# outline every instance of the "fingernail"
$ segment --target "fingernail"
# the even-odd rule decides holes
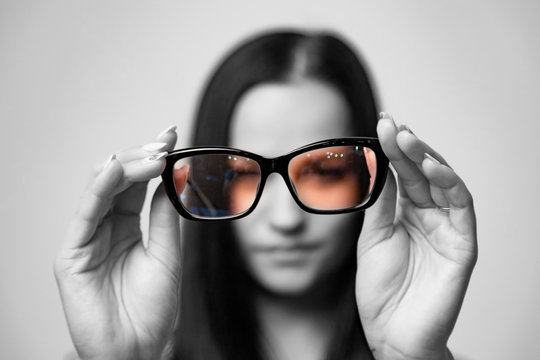
[[[155,143],[150,143],[143,146],[142,149],[145,151],[149,152],[153,152],[161,150],[167,146],[168,144],[164,142],[153,142]]]
[[[441,163],[436,159],[434,157],[427,153],[424,153],[424,159],[428,159],[434,162],[435,163],[440,165]]]
[[[105,163],[104,169],[105,168],[109,167],[116,158],[116,154],[111,154]]]
[[[393,119],[392,115],[386,112],[380,112],[379,115],[379,120],[385,119],[389,119],[393,121]]]
[[[156,153],[158,154],[151,155],[145,158],[144,161],[149,162],[156,161],[161,159],[167,156],[168,153],[166,152],[159,152],[161,153]]]
[[[175,131],[177,127],[176,125],[172,125],[167,128],[158,135],[157,138],[161,138],[162,137],[168,133],[170,132],[174,132]]]
[[[409,132],[409,133],[414,135],[414,134],[411,130],[407,125],[406,125],[403,124],[398,127],[399,131],[405,131]]]

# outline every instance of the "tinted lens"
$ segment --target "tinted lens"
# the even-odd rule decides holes
[[[254,202],[261,181],[261,169],[256,161],[245,157],[226,154],[206,154],[188,157],[177,161],[173,168],[173,174],[179,199],[184,208],[193,215],[200,218],[208,217],[213,218],[226,217],[240,214],[248,210]],[[181,188],[176,184],[182,184],[187,176],[187,183],[184,189],[180,193]]]
[[[294,157],[289,164],[288,171],[290,179],[301,202],[308,207],[318,210],[340,210],[354,208],[364,204],[368,201],[372,190],[376,173],[376,157],[374,151],[366,147],[358,146],[334,146],[307,151]]]

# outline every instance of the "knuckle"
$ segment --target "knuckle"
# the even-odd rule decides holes
[[[474,200],[472,194],[466,189],[465,188],[464,195],[464,201],[468,206],[473,207],[474,207]]]

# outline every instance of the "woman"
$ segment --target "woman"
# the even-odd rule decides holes
[[[166,154],[177,142],[173,127],[165,130],[154,143],[117,153],[92,182],[68,233],[66,244],[56,260],[56,273],[72,338],[80,358],[156,359],[170,343],[178,359],[452,359],[446,345],[454,324],[476,259],[476,232],[472,199],[464,184],[442,157],[403,126],[397,128],[390,116],[383,114],[378,123],[374,98],[365,71],[351,49],[333,35],[281,32],[258,36],[239,47],[222,62],[206,88],[195,122],[194,145],[225,145],[243,149],[268,157],[276,157],[317,140],[350,136],[379,136],[381,146],[396,171],[400,188],[399,203],[396,210],[397,188],[393,173],[389,173],[380,199],[364,213],[321,215],[307,213],[298,207],[283,182],[270,175],[256,208],[248,216],[234,221],[188,222],[182,235],[184,265],[180,259],[178,216],[160,187],[155,193],[151,209],[148,248],[142,247],[139,218],[147,181],[163,172]]]

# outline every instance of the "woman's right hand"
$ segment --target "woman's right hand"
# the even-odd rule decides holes
[[[160,175],[165,166],[164,152],[173,149],[177,138],[174,128],[169,128],[158,137],[157,142],[146,146],[128,149],[113,156],[91,181],[81,201],[79,209],[68,229],[66,240],[55,261],[55,272],[72,340],[80,359],[152,359],[159,358],[174,328],[178,308],[180,269],[180,235],[178,214],[167,198],[162,185],[156,191],[151,204],[148,246],[143,245],[140,227],[140,213],[144,200],[148,181]]]

